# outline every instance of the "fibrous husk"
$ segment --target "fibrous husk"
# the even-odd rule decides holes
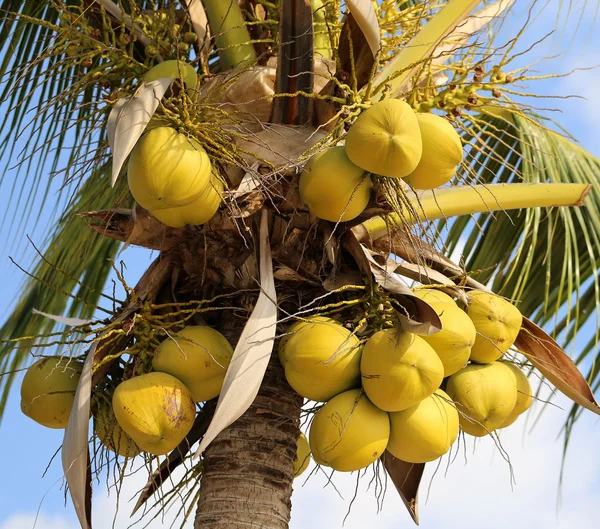
[[[43,358],[37,361],[28,368],[21,386],[21,410],[25,415],[44,426],[57,429],[66,428],[68,423],[77,387],[82,369],[82,363],[66,357],[53,356]]]
[[[519,367],[511,362],[505,361],[500,362],[510,368],[516,379],[517,389],[517,398],[515,406],[507,419],[502,423],[501,428],[504,428],[514,423],[519,417],[523,413],[528,410],[532,403],[532,389],[528,378]]]
[[[300,197],[308,206],[311,212],[319,218],[333,222],[340,222],[354,219],[363,212],[369,202],[372,185],[370,177],[365,174],[364,170],[352,163],[347,157],[343,146],[335,146],[324,150],[313,156],[305,166],[300,177],[299,186]]]
[[[324,402],[344,391],[360,386],[360,360],[361,350],[359,340],[347,329],[331,318],[317,316],[307,318],[292,325],[279,343],[279,358],[284,367],[287,381],[294,390],[307,399]]]
[[[356,389],[339,394],[324,405],[314,416],[309,435],[311,451],[316,462],[330,467],[338,471],[346,472],[358,470],[366,467],[378,459],[383,453],[388,443],[390,432],[390,423],[388,414],[372,404],[362,390]]]
[[[206,401],[218,396],[221,390],[226,371],[233,355],[233,348],[224,336],[216,330],[207,326],[189,326],[178,332],[171,335],[164,340],[155,351],[152,362],[153,368],[157,371],[167,373],[179,379],[191,391],[194,401],[199,402]]]
[[[370,337],[363,348],[361,364],[362,385],[369,399],[380,409],[391,412],[401,411],[413,406],[429,396],[440,387],[444,374],[443,364],[433,348],[422,338],[406,331],[382,330]]]
[[[516,379],[512,371],[504,363],[494,362],[485,365],[471,364],[449,378],[446,387],[446,392],[455,403],[460,415],[460,426],[467,434],[479,437],[485,436],[501,426],[510,416],[515,406],[517,398],[517,386]]]
[[[444,391],[438,389],[433,394],[414,406],[400,412],[390,413],[391,431],[387,450],[397,458],[410,463],[424,463],[432,461],[447,453],[458,436],[459,426],[459,415],[449,396]]]
[[[114,393],[112,402],[115,415],[120,426],[134,441],[140,449],[155,455],[165,454],[177,447],[190,431],[195,419],[195,405],[190,390],[178,379],[168,374],[156,372],[134,377],[119,384]]]
[[[298,439],[297,444],[297,449],[296,458],[294,462],[294,477],[300,476],[308,467],[310,463],[311,452],[308,440],[305,435],[301,433]]]
[[[405,177],[415,170],[421,157],[422,151],[421,135],[417,119],[413,110],[406,102],[394,99],[389,99],[375,104],[362,113],[350,129],[346,137],[346,153],[352,162],[367,171],[384,176],[398,178]]]
[[[158,220],[169,227],[178,228],[188,225],[201,225],[212,219],[219,207],[222,201],[223,183],[217,176],[213,175],[205,189],[194,201],[188,204],[171,208],[157,210],[153,210],[152,215]]]
[[[131,193],[137,202],[150,212],[189,204],[202,195],[210,184],[211,172],[211,163],[203,147],[195,140],[184,135],[169,127],[158,127],[145,134],[137,143],[130,156],[128,167],[128,180]]]
[[[514,343],[521,328],[522,320],[522,315],[516,307],[501,297],[490,293],[474,290],[468,293],[467,313],[475,325],[477,336],[471,351],[471,360],[480,363],[486,363],[498,360]]]
[[[425,190],[437,188],[450,181],[462,159],[462,146],[459,135],[449,121],[442,117],[431,113],[416,113],[422,140],[422,154],[416,169],[403,179],[415,189]]]
[[[475,327],[468,315],[453,302],[451,303],[430,303],[439,316],[442,323],[442,328],[440,332],[422,337],[436,351],[444,366],[444,378],[454,374],[466,365],[471,354],[471,350],[476,338],[476,332]]]

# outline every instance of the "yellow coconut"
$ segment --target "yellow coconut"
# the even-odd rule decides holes
[[[521,414],[528,410],[532,403],[532,389],[529,381],[527,377],[519,367],[512,362],[500,362],[510,368],[516,380],[517,388],[517,397],[515,406],[506,420],[502,423],[501,428],[509,426],[515,422]]]
[[[167,60],[152,67],[143,77],[144,81],[149,82],[162,78],[179,78],[183,80],[187,88],[196,88],[198,81],[198,76],[194,67],[190,64],[182,61],[172,60]]]
[[[165,339],[156,349],[152,362],[154,370],[170,374],[183,382],[191,392],[195,402],[201,402],[217,397],[220,393],[225,375],[233,354],[232,347],[226,338],[216,330],[207,326],[189,326]]]
[[[326,401],[338,394],[352,388],[360,387],[360,342],[351,332],[333,319],[315,316],[293,324],[279,344],[279,357],[284,368],[287,381],[294,390],[306,399],[317,401]]]
[[[301,174],[299,184],[299,191],[302,201],[306,203],[312,213],[319,218],[333,222],[346,221],[353,219],[363,212],[369,201],[372,184],[370,177],[359,167],[353,164],[346,155],[344,147],[338,146],[326,149],[315,155],[309,160]]]
[[[217,176],[213,175],[211,179],[211,183],[199,197],[189,204],[171,208],[151,211],[152,215],[165,225],[176,228],[182,227],[186,225],[200,225],[206,223],[214,216],[222,201],[223,183]]]
[[[415,405],[432,394],[441,384],[444,374],[443,364],[433,348],[419,336],[405,331],[382,330],[370,337],[363,348],[361,363],[362,385],[369,399],[380,409],[391,412],[401,411]]]
[[[397,458],[410,463],[423,463],[432,461],[447,453],[458,436],[459,426],[459,415],[449,396],[441,390],[436,390],[433,394],[414,406],[400,412],[390,413],[391,432],[387,450]]]
[[[94,418],[94,426],[95,432],[102,444],[107,448],[113,452],[124,457],[131,458],[139,454],[140,450],[132,439],[123,430],[117,421],[111,406],[107,405],[100,408]]]
[[[515,406],[517,398],[517,385],[515,376],[505,363],[494,362],[486,365],[471,364],[450,377],[447,382],[446,392],[455,403],[460,415],[459,419],[462,430],[471,435],[478,437],[484,436],[498,428],[509,418]]]
[[[390,426],[389,415],[372,404],[363,391],[358,389],[348,391],[340,394],[328,401],[314,416],[309,435],[311,451],[316,462],[330,467],[335,470],[345,472],[358,470],[366,467],[378,459],[383,453],[387,446],[390,434]]]
[[[470,356],[472,346],[476,338],[476,332],[475,327],[468,315],[453,302],[451,303],[431,303],[432,308],[437,312],[442,324],[442,331],[422,338],[436,351],[444,367],[444,378],[454,374],[466,365]]]
[[[120,426],[133,440],[141,450],[157,455],[165,454],[176,448],[189,432],[195,419],[195,405],[190,390],[178,379],[166,373],[154,372],[132,378],[123,382],[117,386],[112,401],[115,416]]]
[[[453,298],[441,291],[433,288],[418,288],[413,290],[414,295],[420,299],[430,304],[437,303],[445,303],[455,305],[455,302]]]
[[[516,307],[501,297],[496,295],[480,291],[471,291],[468,295],[467,313],[475,325],[477,336],[471,351],[471,360],[480,363],[488,363],[499,359],[514,343],[521,328],[522,320],[522,315]]]
[[[308,467],[310,463],[310,448],[309,443],[305,435],[301,433],[298,439],[297,444],[297,449],[296,458],[294,464],[294,477],[300,476]]]
[[[184,135],[169,127],[159,127],[151,130],[142,136],[131,153],[128,166],[128,179],[130,191],[137,202],[150,212],[189,204],[202,195],[210,184],[211,170],[210,161],[205,151],[197,141]]]
[[[414,188],[423,190],[436,188],[448,182],[454,176],[457,167],[462,160],[462,146],[459,135],[451,124],[445,118],[429,113],[416,113],[422,139],[422,156],[415,170],[403,179]]]
[[[361,114],[355,123],[351,126],[346,138],[345,146],[348,157],[352,162],[367,171],[384,176],[398,178],[407,176],[414,171],[418,164],[422,153],[422,141],[418,122],[413,110],[406,102],[395,99],[388,99],[375,104]]]
[[[53,356],[40,359],[29,367],[22,382],[21,391],[21,410],[27,416],[42,425],[51,428],[59,429],[67,426],[82,368],[81,363],[66,357]]]

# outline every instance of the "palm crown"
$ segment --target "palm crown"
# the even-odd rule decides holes
[[[295,349],[291,325],[319,315],[334,319],[319,323],[355,338],[364,358],[374,337],[394,331],[412,336],[423,352],[436,349],[432,338],[443,330],[444,309],[411,290],[400,276],[442,290],[467,311],[481,337],[473,311],[477,291],[493,292],[516,303],[522,315],[505,350],[523,353],[525,360],[574,401],[566,437],[582,406],[598,413],[593,393],[600,382],[596,358],[585,377],[574,367],[596,354],[597,331],[571,361],[543,327],[568,347],[595,313],[599,301],[596,256],[600,226],[596,180],[599,162],[529,106],[519,86],[537,79],[527,68],[513,68],[519,36],[502,47],[485,32],[501,23],[512,2],[505,0],[482,6],[473,1],[382,2],[333,0],[126,2],[57,0],[39,3],[4,1],[0,41],[12,50],[1,65],[8,79],[2,98],[13,111],[4,116],[2,154],[17,157],[27,185],[34,190],[45,186],[46,174],[33,170],[38,160],[48,161],[64,182],[62,212],[12,314],[3,325],[0,365],[3,408],[17,370],[27,365],[29,348],[62,345],[86,360],[64,444],[63,459],[74,503],[83,526],[90,521],[85,471],[95,472],[85,457],[89,411],[101,425],[95,433],[105,445],[112,399],[117,424],[136,442],[119,455],[172,453],[150,479],[136,509],[158,490],[174,467],[194,457],[191,447],[199,440],[207,470],[214,467],[223,440],[230,442],[277,399],[291,428],[263,432],[263,437],[284,436],[280,457],[286,482],[280,503],[291,493],[292,465],[303,397],[332,404],[348,390],[368,394],[372,424],[401,424],[403,407],[386,409],[387,393],[379,404],[355,357],[357,379],[316,390],[290,374]],[[224,341],[222,364],[210,356],[222,370],[217,391],[193,398],[195,381],[185,382],[178,398],[187,430],[158,452],[137,436],[115,405],[128,388],[164,371],[181,382],[186,373],[172,373],[164,344],[175,336],[196,345],[206,337],[180,337],[199,325],[217,328]],[[158,250],[159,257],[122,301],[102,292],[121,243]],[[425,460],[412,460],[386,439],[377,453],[416,520],[416,493]],[[471,358],[470,370],[480,369],[469,344],[466,358],[450,373],[443,357],[438,379],[412,406],[432,396],[441,383],[452,399],[460,400],[460,389],[453,375]],[[210,515],[213,481],[205,468],[197,519]],[[335,469],[336,464],[311,437],[314,459]],[[86,319],[64,328],[64,318],[32,316],[32,310]],[[11,150],[18,132],[31,136],[19,156]],[[460,265],[447,258],[458,249],[465,255]],[[483,425],[485,435],[507,420],[500,421]],[[195,485],[187,492],[187,504],[197,500]],[[195,463],[188,476],[198,476],[204,469]],[[319,335],[311,347],[314,352],[326,341]],[[377,134],[390,137],[382,148]],[[448,177],[439,164],[448,159]]]

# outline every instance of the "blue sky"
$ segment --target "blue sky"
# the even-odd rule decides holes
[[[600,450],[600,421],[590,413],[585,412],[577,427],[567,459],[567,467],[560,504],[557,508],[558,476],[562,448],[559,432],[569,406],[565,399],[556,399],[564,409],[549,407],[530,434],[523,418],[501,436],[503,446],[510,456],[516,482],[511,488],[509,467],[489,438],[475,443],[469,438],[465,455],[462,451],[446,471],[446,459],[433,477],[434,465],[430,465],[421,490],[421,528],[438,528],[443,524],[450,528],[523,529],[542,526],[548,529],[592,529],[600,516]],[[62,431],[45,429],[21,415],[16,385],[8,404],[8,410],[0,426],[0,451],[3,455],[3,480],[0,495],[0,529],[31,529],[38,514],[37,529],[74,529],[78,527],[70,503],[64,504],[60,464],[57,458],[42,479],[47,463],[61,443]],[[576,2],[568,19],[566,6],[558,13],[559,1],[551,0],[546,4],[540,2],[541,13],[527,39],[530,43],[554,28],[558,18],[560,31],[539,47],[529,59],[562,53],[557,59],[537,65],[539,73],[562,72],[600,64],[600,32],[592,26],[596,7],[588,6],[580,20],[579,11],[584,2]],[[539,105],[563,109],[556,117],[588,150],[600,157],[600,103],[598,99],[599,69],[576,72],[570,77],[535,84],[535,91],[551,95],[581,95],[589,100],[565,99]],[[327,485],[323,475],[317,474],[304,484],[304,476],[297,481],[293,498],[292,529],[340,527],[353,494],[356,476],[337,474],[335,483],[343,498]],[[377,514],[373,491],[367,491],[368,475],[360,484],[360,492],[344,527],[351,529],[374,527],[384,529],[411,524],[391,484],[381,513]],[[3,285],[0,294],[0,317],[7,317],[24,277],[8,260],[8,255],[19,256],[19,261],[26,264],[31,255],[14,254],[6,228],[0,234],[0,275]],[[104,484],[96,484],[94,500],[94,521],[97,528],[109,527],[114,514],[114,495],[107,497]],[[127,278],[131,284],[151,262],[150,252],[133,248],[121,255],[128,265]],[[40,245],[47,234],[51,200],[38,222],[24,230]],[[142,484],[142,476],[129,480],[121,502],[127,501]],[[504,32],[521,27],[524,13],[517,9],[507,22]],[[129,507],[123,507],[115,529],[127,528]],[[11,213],[6,184],[0,190],[0,206]],[[7,182],[14,180],[8,173]]]

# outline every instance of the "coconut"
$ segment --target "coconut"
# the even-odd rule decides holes
[[[347,157],[343,145],[326,149],[313,156],[304,167],[299,180],[299,191],[302,201],[306,203],[312,213],[319,218],[333,222],[352,220],[363,212],[369,201],[372,184],[370,177],[359,167],[353,164]]]
[[[306,399],[325,402],[338,394],[349,389],[360,387],[360,359],[361,349],[359,340],[347,329],[333,319],[317,316],[293,324],[279,344],[279,357],[284,368],[287,381],[294,390]]]
[[[432,461],[447,453],[458,436],[459,426],[459,415],[449,396],[441,390],[436,390],[433,394],[414,406],[400,412],[390,413],[391,432],[387,450],[397,458],[410,463],[423,463]]]
[[[211,179],[211,183],[199,197],[189,204],[172,208],[157,210],[151,212],[154,217],[165,225],[176,228],[182,227],[186,225],[200,225],[205,223],[212,219],[219,207],[222,201],[223,183],[218,177],[213,175]]]
[[[459,136],[453,126],[445,118],[429,113],[416,113],[422,139],[422,156],[415,170],[403,179],[414,188],[424,190],[436,188],[448,182],[454,176],[457,166],[462,160],[462,145]]]
[[[361,363],[362,385],[369,399],[380,409],[392,412],[401,411],[415,405],[432,394],[441,384],[444,374],[443,364],[433,348],[419,336],[405,331],[382,330],[370,337],[363,348]]]
[[[297,449],[296,458],[294,462],[294,477],[300,476],[308,467],[310,463],[310,448],[309,443],[305,435],[301,433],[298,439],[297,444]]]
[[[154,372],[132,378],[119,384],[114,392],[112,401],[114,413],[119,425],[130,436],[140,449],[155,455],[165,454],[176,448],[189,432],[195,420],[195,405],[190,390],[178,379],[166,373]]]
[[[459,421],[462,430],[471,435],[478,437],[484,436],[498,428],[509,418],[515,406],[517,398],[517,385],[515,376],[505,363],[494,362],[486,365],[471,364],[450,377],[447,382],[446,392],[455,403],[460,415]]]
[[[149,82],[162,78],[182,78],[187,88],[196,88],[198,81],[198,76],[194,67],[190,64],[182,61],[174,60],[167,60],[153,66],[143,77],[144,81]]]
[[[422,141],[418,122],[413,110],[406,102],[395,99],[388,99],[375,104],[361,114],[349,130],[346,137],[345,148],[349,159],[355,164],[369,172],[389,177],[402,178],[413,172],[418,165],[422,152]]]
[[[123,430],[117,421],[111,406],[103,406],[99,409],[94,418],[94,426],[95,432],[102,444],[107,448],[113,452],[124,457],[131,458],[139,454],[140,450],[132,439]]]
[[[454,305],[456,305],[454,299],[448,295],[441,291],[436,289],[422,287],[424,288],[418,288],[413,290],[413,294],[418,298],[430,304],[437,303],[444,303]]]
[[[189,326],[165,339],[155,350],[152,362],[154,370],[170,374],[180,380],[191,391],[193,399],[197,402],[207,401],[218,396],[221,390],[225,375],[233,354],[232,347],[226,338],[216,330],[206,326]]]
[[[468,315],[453,302],[451,303],[431,303],[432,308],[436,311],[442,324],[442,331],[422,338],[436,351],[444,367],[444,378],[457,372],[467,364],[471,353],[471,348],[476,338],[476,332],[475,327]]]
[[[330,467],[338,471],[348,472],[358,470],[366,467],[378,459],[383,453],[387,446],[390,434],[390,426],[389,415],[372,404],[362,390],[355,389],[339,394],[324,405],[314,416],[309,435],[311,451],[316,462]]]
[[[515,406],[509,416],[502,424],[501,429],[509,426],[515,422],[521,414],[528,410],[532,403],[532,389],[529,381],[527,377],[519,367],[512,363],[502,361],[501,363],[510,368],[516,380],[517,388],[517,397]]]
[[[28,368],[21,386],[21,409],[24,414],[38,423],[49,428],[66,428],[74,401],[75,392],[77,388],[82,368],[82,363],[66,357],[53,356],[43,358],[37,361]]]
[[[499,359],[514,343],[521,328],[522,320],[522,315],[516,307],[499,296],[481,291],[471,291],[468,295],[467,313],[475,325],[477,336],[471,351],[471,360],[480,363],[488,363]]]
[[[128,179],[130,191],[137,202],[152,213],[158,210],[187,205],[199,198],[210,184],[211,166],[208,156],[200,144],[195,140],[184,135],[169,127],[157,127],[144,134],[131,153],[128,166]]]

